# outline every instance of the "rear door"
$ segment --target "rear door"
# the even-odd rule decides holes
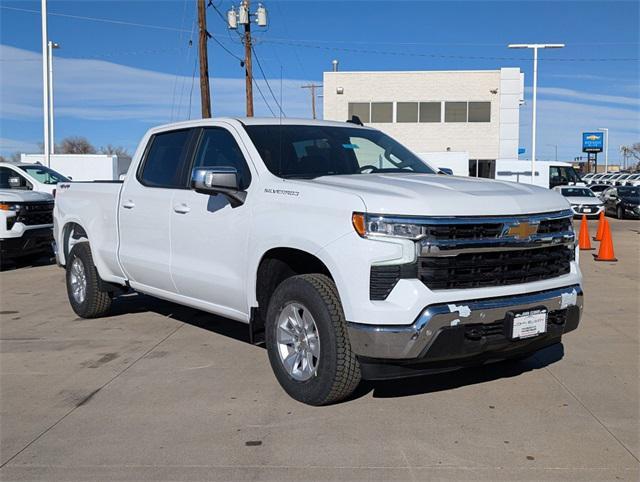
[[[158,133],[152,136],[137,172],[127,176],[119,202],[119,215],[120,237],[119,257],[125,272],[132,285],[170,292],[177,292],[171,277],[171,234],[170,226],[172,210],[172,198],[175,192],[186,189],[194,129],[182,129]]]
[[[205,127],[201,129],[194,157],[193,167],[232,167],[238,170],[241,189],[248,192],[246,202],[234,208],[223,194],[211,195],[198,193],[192,190],[177,191],[174,197],[171,215],[172,273],[179,294],[219,307],[229,316],[241,319],[248,313],[246,291],[246,261],[252,197],[252,174],[249,167],[248,154],[236,132],[221,125],[217,127]]]

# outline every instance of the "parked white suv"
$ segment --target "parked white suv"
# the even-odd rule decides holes
[[[130,289],[248,323],[252,341],[264,333],[271,366],[280,384],[295,399],[318,406],[347,398],[362,379],[394,378],[526,355],[560,340],[563,334],[578,327],[582,308],[581,278],[569,205],[558,192],[528,185],[441,175],[406,148],[378,130],[346,123],[252,118],[190,121],[151,129],[141,141],[124,182],[60,183],[54,217],[59,263],[65,267],[70,304],[79,317],[105,316],[115,296]]]
[[[0,188],[0,266],[4,267],[19,258],[39,254],[47,254],[51,255],[53,239],[52,229],[53,217],[53,198],[50,194],[44,193]]]
[[[56,185],[60,182],[69,182],[70,179],[51,169],[38,163],[24,163],[0,162],[0,185],[6,188],[28,190],[43,192],[55,195]]]

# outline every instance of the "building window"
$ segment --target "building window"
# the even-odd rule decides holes
[[[370,123],[370,103],[366,102],[367,103],[348,103],[348,119],[351,119],[354,115],[358,117],[364,123]]]
[[[418,102],[397,102],[396,118],[396,122],[401,123],[408,122],[413,123],[418,122]]]
[[[445,122],[467,122],[467,102],[445,102]]]
[[[491,102],[469,102],[468,111],[468,122],[491,122]]]
[[[441,122],[441,102],[421,102],[419,108],[419,122],[423,123],[430,122]]]
[[[496,161],[483,159],[478,160],[474,159],[469,159],[469,177],[478,177],[482,178],[495,179]]]
[[[393,102],[371,102],[371,123],[389,123],[393,122]]]

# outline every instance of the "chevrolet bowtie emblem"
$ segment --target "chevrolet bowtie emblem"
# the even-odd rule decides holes
[[[531,224],[528,222],[522,222],[517,224],[511,225],[506,232],[506,236],[512,237],[516,239],[529,239],[532,235],[537,233],[538,229],[538,224]]]

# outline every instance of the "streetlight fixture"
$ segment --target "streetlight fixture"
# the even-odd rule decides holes
[[[536,120],[537,86],[537,75],[538,53],[538,49],[561,48],[565,47],[565,44],[509,44],[507,48],[520,49],[533,49],[534,53],[533,78],[533,89],[532,122],[532,147],[531,170],[531,183],[535,185],[535,170],[536,148]]]
[[[609,129],[607,128],[598,128],[597,130],[605,133],[605,174],[608,170],[608,156],[609,136]]]
[[[48,66],[48,71],[47,82],[49,106],[48,110],[49,134],[49,139],[50,145],[49,150],[50,154],[54,154],[55,147],[54,128],[54,108],[53,85],[53,50],[61,48],[59,44],[48,40],[48,48],[47,52],[48,56],[47,60]]]
[[[256,24],[260,27],[266,27],[268,24],[266,9],[260,2],[254,14],[250,12],[250,0],[242,0],[237,10],[233,5],[227,14],[228,29],[237,29],[239,24],[244,26],[244,37],[245,55],[244,64],[245,68],[246,110],[247,117],[253,117],[254,113],[252,84],[253,80],[252,71],[252,48],[251,25],[252,17],[255,17]]]

